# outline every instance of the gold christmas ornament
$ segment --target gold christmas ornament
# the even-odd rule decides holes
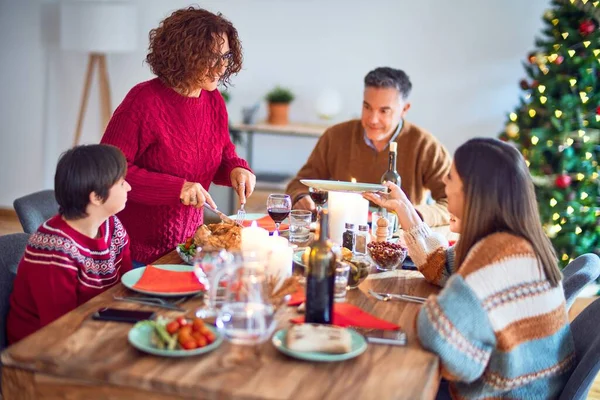
[[[507,135],[511,138],[515,138],[519,133],[520,129],[518,125],[515,123],[511,122],[506,125],[505,131]]]

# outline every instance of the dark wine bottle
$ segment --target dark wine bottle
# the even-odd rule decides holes
[[[329,324],[333,324],[334,285],[336,265],[336,254],[334,253],[332,245],[328,238],[329,234],[328,224],[329,218],[327,210],[322,210],[320,216],[320,223],[317,228],[318,241],[312,245],[308,260],[306,286],[306,299],[305,322],[310,323]]]
[[[391,142],[389,146],[388,165],[388,169],[381,178],[381,183],[388,181],[393,183],[400,187],[401,183],[401,178],[396,169],[397,151],[397,142]]]

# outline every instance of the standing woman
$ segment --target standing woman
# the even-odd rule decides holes
[[[132,187],[127,207],[118,215],[130,235],[132,259],[137,263],[149,263],[173,249],[187,237],[191,236],[203,220],[202,208],[205,202],[217,207],[208,192],[211,183],[234,187],[242,204],[252,194],[256,180],[246,161],[238,157],[229,135],[227,110],[223,99],[217,88],[219,82],[228,83],[231,75],[240,71],[242,63],[242,51],[237,31],[231,23],[220,15],[198,8],[190,7],[174,12],[150,32],[149,50],[146,61],[157,78],[139,84],[133,87],[112,116],[101,142],[114,145],[124,151],[128,164],[127,180]]]

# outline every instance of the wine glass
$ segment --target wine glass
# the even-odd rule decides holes
[[[291,210],[292,205],[290,196],[286,194],[269,194],[267,201],[267,210],[269,215],[275,223],[277,232],[279,235],[279,227],[282,221],[287,218]]]
[[[323,206],[327,203],[328,199],[328,191],[312,187],[309,187],[309,194],[314,203],[315,203],[317,211],[317,222],[319,218],[319,216]]]

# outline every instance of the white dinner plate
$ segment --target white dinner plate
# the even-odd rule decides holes
[[[381,184],[376,184],[356,182],[325,180],[301,179],[300,182],[307,186],[322,190],[333,191],[355,192],[359,193],[366,192],[387,192],[387,187]]]

